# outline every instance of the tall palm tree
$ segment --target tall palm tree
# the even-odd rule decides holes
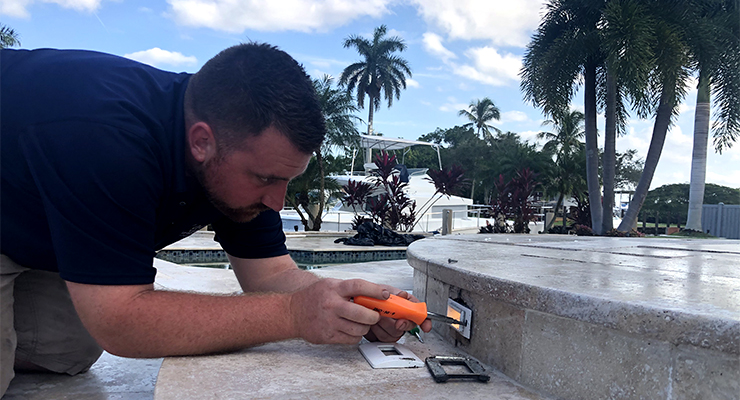
[[[576,155],[583,152],[586,146],[581,141],[585,135],[583,127],[585,116],[579,111],[573,110],[569,112],[559,112],[555,114],[554,119],[545,121],[544,125],[553,125],[558,133],[540,132],[536,138],[547,140],[543,147],[542,151],[555,155],[555,162],[557,173],[553,181],[558,197],[555,208],[556,213],[560,208],[566,196],[583,189],[576,178],[578,176],[577,169],[583,167],[577,161]],[[554,218],[545,229],[546,232],[552,225]]]
[[[21,44],[19,39],[19,35],[11,28],[3,24],[0,24],[0,48],[6,48],[16,46]]]
[[[686,93],[686,83],[688,78],[689,48],[685,40],[686,32],[684,28],[688,22],[685,2],[661,1],[648,4],[647,11],[653,18],[653,33],[651,41],[653,43],[654,65],[649,78],[648,93],[654,94],[653,100],[657,97],[657,105],[654,109],[655,120],[651,140],[645,162],[645,166],[628,209],[618,228],[622,232],[628,231],[636,225],[638,214],[645,200],[661,154],[668,130],[678,112],[678,106]]]
[[[605,112],[605,134],[602,177],[604,188],[602,230],[607,232],[613,229],[613,217],[616,164],[616,137],[624,133],[627,116],[627,112],[624,105],[624,98],[628,97],[639,110],[640,115],[645,115],[647,78],[653,64],[653,55],[650,40],[652,36],[652,17],[644,8],[642,1],[637,0],[608,1],[603,12],[601,28],[601,41],[606,57],[604,94]]]
[[[373,112],[379,110],[382,103],[383,94],[390,108],[394,99],[400,99],[401,90],[406,88],[406,76],[411,77],[412,73],[407,61],[393,53],[404,51],[407,47],[402,38],[395,36],[386,38],[387,28],[384,24],[375,29],[372,40],[356,35],[352,35],[345,39],[343,46],[347,48],[354,47],[364,60],[352,64],[344,69],[339,81],[340,85],[345,86],[348,93],[356,92],[357,106],[364,109],[364,100],[367,95],[369,104],[368,125],[368,134],[373,134]]]
[[[740,60],[740,50],[740,19],[734,18],[740,11],[740,3],[736,0],[696,0],[688,10],[694,15],[689,19],[692,35],[688,38],[699,75],[697,99],[695,114],[694,134],[688,214],[685,229],[702,231],[701,223],[706,173],[706,162],[710,122],[711,92],[712,86],[719,95],[717,105],[721,116],[715,128],[716,138],[716,150],[720,152],[725,146],[730,147],[740,130]]]
[[[597,115],[597,84],[599,69],[603,66],[604,56],[600,47],[599,25],[601,21],[605,0],[550,0],[546,5],[546,12],[525,53],[523,61],[521,88],[525,97],[548,116],[568,108],[577,89],[582,81],[584,88],[586,163],[586,171],[593,229],[599,235],[602,231],[602,221],[601,194],[598,173],[599,168],[596,119]]]
[[[458,112],[458,116],[462,116],[468,119],[470,122],[462,126],[465,127],[476,127],[478,136],[482,139],[490,140],[492,137],[489,127],[498,133],[502,133],[499,129],[489,124],[491,120],[500,120],[500,111],[493,101],[486,97],[481,100],[477,99],[471,102],[467,110],[461,110]]]

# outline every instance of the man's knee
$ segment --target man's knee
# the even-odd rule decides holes
[[[57,273],[24,269],[16,276],[10,288],[12,295],[11,307],[13,334],[17,339],[17,344],[13,344],[14,349],[3,361],[3,370],[8,363],[25,370],[43,370],[74,375],[88,370],[102,354],[102,349],[85,329],[76,312],[65,283]],[[3,256],[4,263],[10,260]]]

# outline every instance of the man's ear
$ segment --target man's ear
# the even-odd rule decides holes
[[[214,156],[217,152],[216,144],[212,128],[206,123],[201,121],[190,126],[187,133],[187,139],[190,151],[195,160],[201,163]]]

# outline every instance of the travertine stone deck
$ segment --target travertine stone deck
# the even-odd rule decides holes
[[[487,384],[472,382],[451,382],[444,384],[436,384],[426,369],[384,370],[373,370],[358,351],[357,346],[311,345],[299,339],[285,342],[269,344],[229,354],[195,357],[178,357],[166,358],[159,373],[154,396],[155,400],[182,399],[349,399],[398,398],[403,395],[418,398],[451,398],[488,399],[502,398],[516,400],[547,398],[521,386],[489,366],[493,379]],[[342,279],[360,278],[410,291],[413,287],[413,269],[403,260],[326,267],[311,271],[323,277]],[[238,290],[232,271],[220,270],[209,274],[211,283],[203,282],[201,269],[177,266],[158,260],[158,283],[169,289],[189,288],[193,290],[229,293]],[[422,360],[429,355],[466,355],[463,351],[441,341],[436,334],[427,335],[423,344],[408,335],[401,340]]]
[[[201,357],[189,357],[167,358],[161,368],[154,394],[154,400],[211,399],[235,400],[248,399],[473,399],[543,400],[547,398],[524,388],[497,371],[491,371],[492,379],[487,383],[468,381],[452,381],[441,384],[435,382],[425,367],[412,369],[373,369],[362,356],[357,345],[314,345],[298,340],[269,344],[229,354]],[[465,355],[465,353],[443,342],[435,335],[426,335],[424,344],[407,335],[401,341],[422,360],[431,355]]]
[[[457,298],[473,309],[472,337],[468,341],[444,326],[435,326],[438,332],[470,353],[526,385],[558,397],[573,399],[622,398],[675,399],[681,398],[734,399],[740,398],[740,240],[697,240],[649,238],[598,238],[546,235],[467,235],[429,238],[412,244],[408,251],[410,264],[415,268],[414,295],[426,300],[432,310],[445,312],[447,298]]]

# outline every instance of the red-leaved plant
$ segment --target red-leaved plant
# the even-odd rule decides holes
[[[368,209],[374,222],[391,230],[406,230],[413,226],[415,218],[415,202],[408,197],[405,192],[408,182],[402,182],[397,174],[392,174],[397,163],[395,156],[382,151],[375,159],[376,170],[371,171],[373,184],[350,180],[343,188],[346,194],[343,200],[347,204],[352,206],[357,216],[357,206],[368,205]],[[383,188],[383,193],[377,196],[367,198],[372,192],[381,187]],[[357,217],[355,221],[361,221]]]
[[[514,225],[513,229],[515,233],[529,233],[529,222],[535,220],[535,213],[530,197],[535,187],[539,184],[535,179],[538,174],[527,168],[522,168],[509,182],[505,183],[503,175],[500,175],[498,181],[494,183],[497,190],[497,195],[491,205],[494,215],[498,217],[503,216],[514,220]]]

